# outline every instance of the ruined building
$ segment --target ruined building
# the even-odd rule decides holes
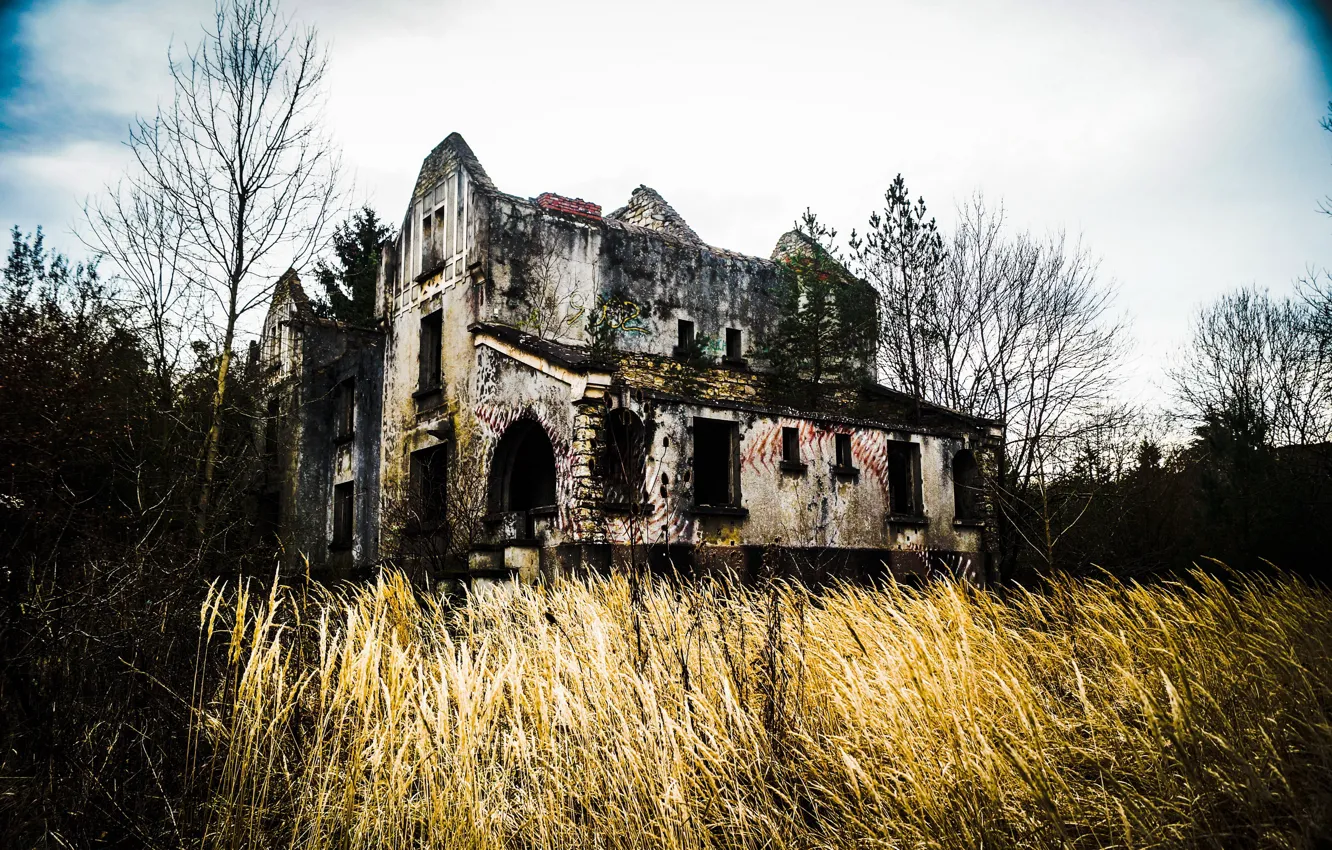
[[[439,582],[549,577],[636,559],[683,572],[727,568],[749,576],[781,560],[806,573],[861,577],[888,569],[904,576],[944,568],[983,581],[993,534],[980,474],[999,446],[998,424],[922,403],[872,383],[810,387],[776,374],[765,343],[780,317],[777,294],[783,257],[803,244],[793,233],[783,237],[770,260],[713,248],[655,191],[642,186],[616,211],[551,193],[525,199],[499,191],[461,137],[454,133],[425,158],[397,239],[384,245],[374,327],[357,328],[318,318],[293,273],[279,281],[264,328],[261,352],[269,386],[262,516],[278,535],[289,563],[333,576],[358,574],[393,559]]]

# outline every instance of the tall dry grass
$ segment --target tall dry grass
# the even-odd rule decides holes
[[[1004,600],[964,586],[939,584],[920,591],[843,587],[816,596],[794,585],[752,589],[655,583],[637,593],[621,578],[495,593],[453,610],[417,597],[398,575],[360,589],[318,593],[215,591],[202,614],[208,640],[227,655],[226,678],[208,683],[202,731],[215,745],[210,844],[233,847],[777,847],[1307,846],[1327,838],[1332,798],[1332,595],[1290,579],[1242,578],[1226,584],[1200,574],[1179,585],[1140,587],[1109,581],[1058,582],[1044,594],[1017,593]]]

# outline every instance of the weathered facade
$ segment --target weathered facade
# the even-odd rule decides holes
[[[778,323],[778,259],[800,241],[790,233],[770,260],[709,247],[655,191],[640,186],[627,205],[604,216],[595,204],[548,194],[530,200],[499,192],[460,136],[453,134],[426,157],[397,240],[384,246],[375,330],[350,328],[314,319],[294,278],[279,285],[264,331],[263,349],[275,403],[273,515],[288,557],[343,574],[393,558],[411,561],[435,579],[482,580],[552,576],[635,558],[684,572],[724,568],[749,576],[780,563],[809,575],[863,576],[888,569],[907,575],[941,567],[983,581],[991,540],[990,505],[980,481],[999,444],[998,424],[924,404],[878,386],[802,385],[776,376],[764,343]]]
[[[263,476],[260,486],[258,517],[280,540],[290,570],[313,569],[345,576],[374,563],[378,556],[379,499],[366,496],[379,493],[379,444],[384,333],[376,329],[352,327],[316,317],[295,273],[288,272],[277,284],[262,332],[261,359],[269,389],[263,421]]]

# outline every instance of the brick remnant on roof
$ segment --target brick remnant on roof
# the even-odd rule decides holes
[[[606,217],[668,233],[682,241],[693,244],[703,244],[699,236],[658,192],[644,185],[640,185],[632,194],[629,203],[611,213]]]
[[[600,205],[577,198],[571,198],[548,192],[542,194],[535,199],[536,204],[541,208],[600,220],[602,216],[602,209]]]

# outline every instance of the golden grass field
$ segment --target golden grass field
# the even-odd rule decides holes
[[[1332,840],[1332,594],[1289,579],[1191,577],[1183,583],[1141,587],[1108,580],[1059,580],[1041,593],[991,594],[941,582],[919,591],[842,587],[816,594],[785,583],[764,588],[631,582],[619,577],[493,593],[456,608],[416,595],[402,577],[390,574],[375,584],[336,592],[216,588],[201,614],[207,651],[225,656],[197,695],[211,797],[209,845],[233,847],[355,848],[1038,847],[1301,847]]]

